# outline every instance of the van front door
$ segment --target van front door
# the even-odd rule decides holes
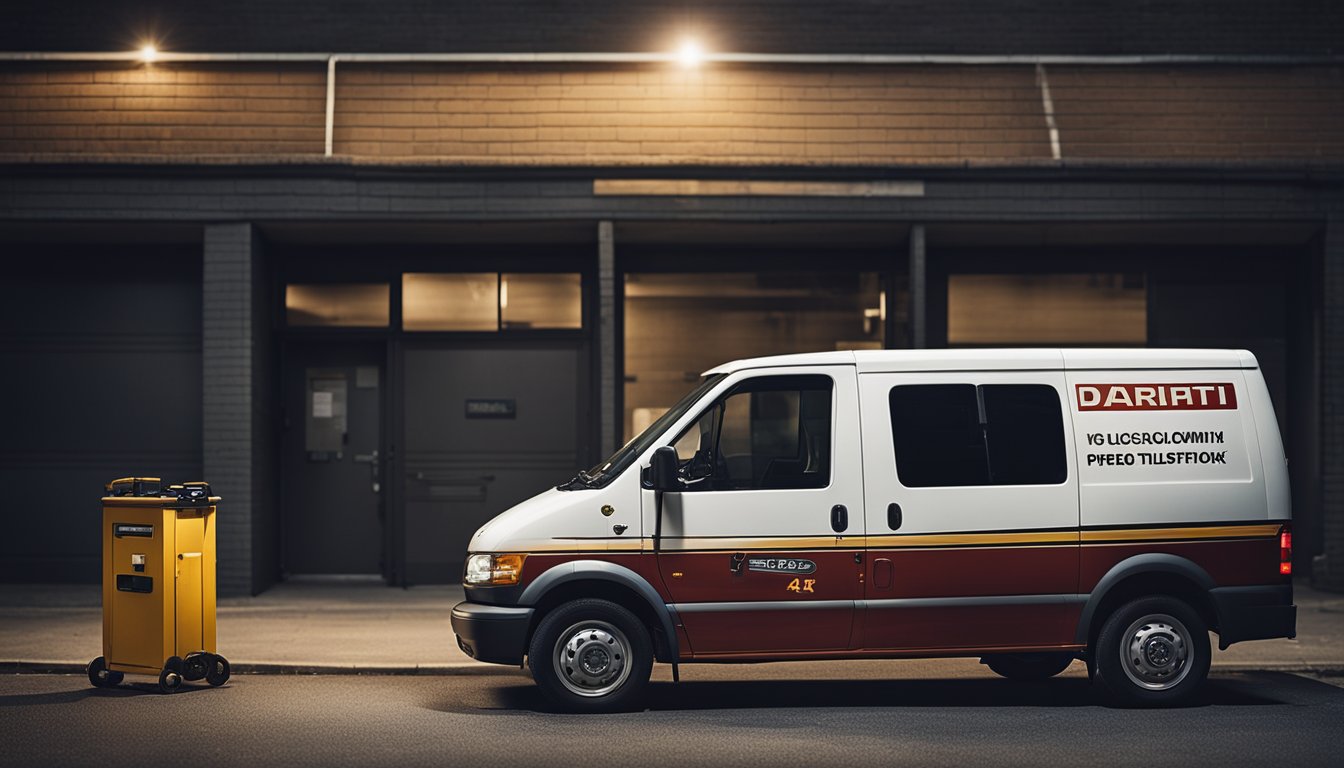
[[[863,496],[859,454],[857,385],[853,367],[793,369],[779,375],[755,371],[738,381],[675,440],[686,491],[665,494],[658,566],[696,657],[719,656],[743,658],[774,653],[843,650],[850,648],[855,601],[862,596]],[[646,505],[652,503],[652,492],[645,492]]]
[[[1071,426],[1063,372],[969,372],[870,374],[859,377],[865,419],[864,440],[869,573],[864,604],[864,647],[871,649],[935,650],[1069,646],[1083,604],[1078,592],[1078,487],[1074,453],[1067,448]]]

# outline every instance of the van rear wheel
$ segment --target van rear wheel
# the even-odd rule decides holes
[[[1058,675],[1070,666],[1074,658],[1073,654],[1063,653],[1024,653],[1022,654],[1004,654],[988,656],[983,659],[984,663],[998,675],[1014,681],[1039,681]]]
[[[1191,701],[1208,675],[1211,655],[1207,626],[1196,610],[1183,601],[1168,596],[1151,596],[1134,600],[1122,606],[1107,618],[1098,636],[1095,652],[1097,677],[1112,700],[1123,706],[1153,707],[1182,705]]]
[[[607,712],[627,709],[639,702],[651,674],[653,658],[652,642],[647,629],[633,613],[616,603],[597,599],[581,599],[564,604],[547,614],[538,626],[529,648],[528,660],[534,679],[546,697],[559,708],[573,712]]]

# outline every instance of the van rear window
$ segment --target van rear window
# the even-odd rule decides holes
[[[908,385],[893,387],[889,396],[896,466],[900,482],[907,487],[926,487],[1061,484],[1067,479],[1064,432],[1059,394],[1051,385],[1013,384],[994,385],[948,384],[944,385]]]

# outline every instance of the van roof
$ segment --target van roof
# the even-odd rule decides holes
[[[1253,354],[1246,350],[1206,349],[1088,348],[1022,348],[1016,349],[984,348],[979,349],[875,350],[853,350],[773,356],[732,361],[706,371],[706,375],[769,367],[829,365],[855,365],[860,373],[971,370],[1074,370],[1107,369],[1223,369],[1256,368],[1258,364]]]

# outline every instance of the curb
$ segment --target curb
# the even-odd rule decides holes
[[[509,666],[481,664],[399,666],[393,665],[341,665],[294,663],[230,663],[232,675],[282,675],[411,676],[451,676],[518,675],[527,674],[520,669]],[[0,675],[11,674],[85,674],[87,662],[0,661]]]
[[[1244,673],[1251,672],[1280,672],[1298,674],[1305,674],[1323,677],[1339,677],[1344,676],[1344,664],[1335,662],[1317,664],[1305,663],[1265,663],[1261,664],[1247,663],[1211,664],[1210,674],[1218,672]]]

